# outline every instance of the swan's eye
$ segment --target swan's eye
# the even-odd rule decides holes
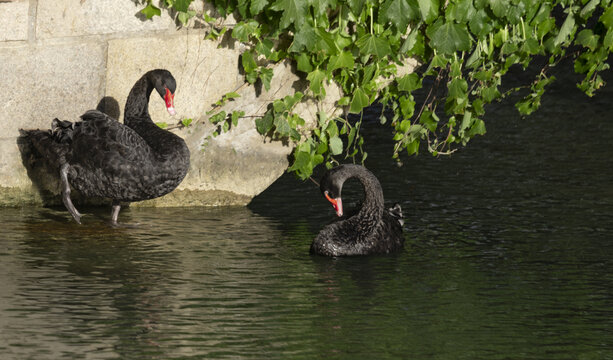
[[[324,195],[327,200],[334,205],[336,205],[337,201],[334,198],[330,197],[329,193],[328,191],[324,191]]]

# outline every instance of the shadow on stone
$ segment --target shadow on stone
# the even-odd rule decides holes
[[[223,36],[221,41],[219,43],[221,47],[233,50],[235,49],[237,42],[231,35],[232,31],[227,31]]]
[[[115,119],[119,120],[121,114],[121,110],[118,102],[115,98],[108,96],[104,96],[99,102],[95,110],[102,112]]]

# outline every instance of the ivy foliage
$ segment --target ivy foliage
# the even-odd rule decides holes
[[[547,71],[565,57],[573,58],[575,71],[586,76],[577,86],[590,96],[605,83],[598,73],[609,68],[606,61],[613,47],[613,8],[610,0],[569,0],[547,1],[519,0],[206,0],[212,3],[221,19],[232,13],[238,22],[231,28],[231,36],[249,46],[240,57],[248,83],[260,82],[268,90],[273,71],[256,60],[267,59],[271,64],[288,58],[309,83],[308,91],[271,102],[265,117],[255,120],[259,132],[277,138],[291,139],[297,143],[290,169],[303,179],[310,176],[314,167],[322,163],[332,166],[339,158],[361,156],[362,162],[367,156],[362,150],[363,139],[360,134],[361,116],[357,122],[341,118],[330,119],[320,113],[316,129],[303,131],[304,120],[292,111],[296,103],[306,95],[320,100],[326,97],[326,82],[335,82],[345,94],[338,102],[348,113],[361,114],[363,109],[378,100],[385,107],[379,122],[391,128],[395,144],[393,156],[399,160],[402,152],[410,156],[425,148],[434,155],[449,154],[475,136],[485,134],[485,105],[517,92],[524,96],[515,104],[521,114],[530,114],[538,108],[546,87],[555,79]],[[532,83],[509,89],[502,88],[502,77],[513,66],[527,67],[537,56],[548,60]],[[179,21],[185,24],[190,17],[198,16],[211,25],[210,38],[216,39],[227,31],[213,16],[192,12],[189,7],[193,0],[164,0],[164,5],[175,10]],[[418,71],[408,74],[399,71],[408,59],[416,59],[422,66]],[[429,87],[425,101],[417,105],[413,93],[424,86]],[[159,15],[161,11],[148,1],[143,13],[148,17]],[[227,118],[218,114],[214,121]]]

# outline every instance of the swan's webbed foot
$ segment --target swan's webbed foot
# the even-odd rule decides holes
[[[62,200],[65,206],[77,223],[81,224],[81,215],[75,207],[72,202],[70,196],[71,191],[67,176],[69,165],[67,164],[63,164],[60,170],[60,173],[62,185]]]

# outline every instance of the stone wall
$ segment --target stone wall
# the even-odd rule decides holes
[[[244,204],[271,184],[287,167],[291,146],[278,142],[271,142],[258,134],[251,118],[242,119],[237,126],[228,133],[212,138],[213,126],[207,122],[206,112],[227,92],[237,91],[242,97],[227,104],[225,111],[244,110],[248,116],[263,115],[268,101],[293,93],[297,89],[304,89],[305,85],[286,64],[277,64],[274,69],[275,76],[269,93],[246,84],[239,68],[239,55],[243,47],[227,36],[219,41],[205,40],[206,30],[193,26],[178,30],[172,18],[166,13],[151,20],[143,19],[139,12],[142,7],[137,0],[0,0],[0,87],[3,95],[0,104],[0,205],[40,204],[57,201],[59,190],[55,181],[43,181],[44,176],[25,169],[32,160],[19,146],[19,129],[48,128],[53,118],[75,121],[86,110],[101,106],[108,113],[121,119],[123,106],[132,85],[146,71],[156,68],[166,68],[172,72],[178,83],[175,99],[176,116],[170,119],[161,100],[152,95],[150,110],[153,121],[175,124],[185,117],[194,119],[193,125],[185,129],[172,130],[186,139],[192,154],[190,171],[182,184],[170,195],[141,204],[170,206]],[[334,103],[341,95],[330,88],[323,111],[331,113],[336,111]],[[301,106],[302,115],[308,119],[318,110],[307,100]]]

